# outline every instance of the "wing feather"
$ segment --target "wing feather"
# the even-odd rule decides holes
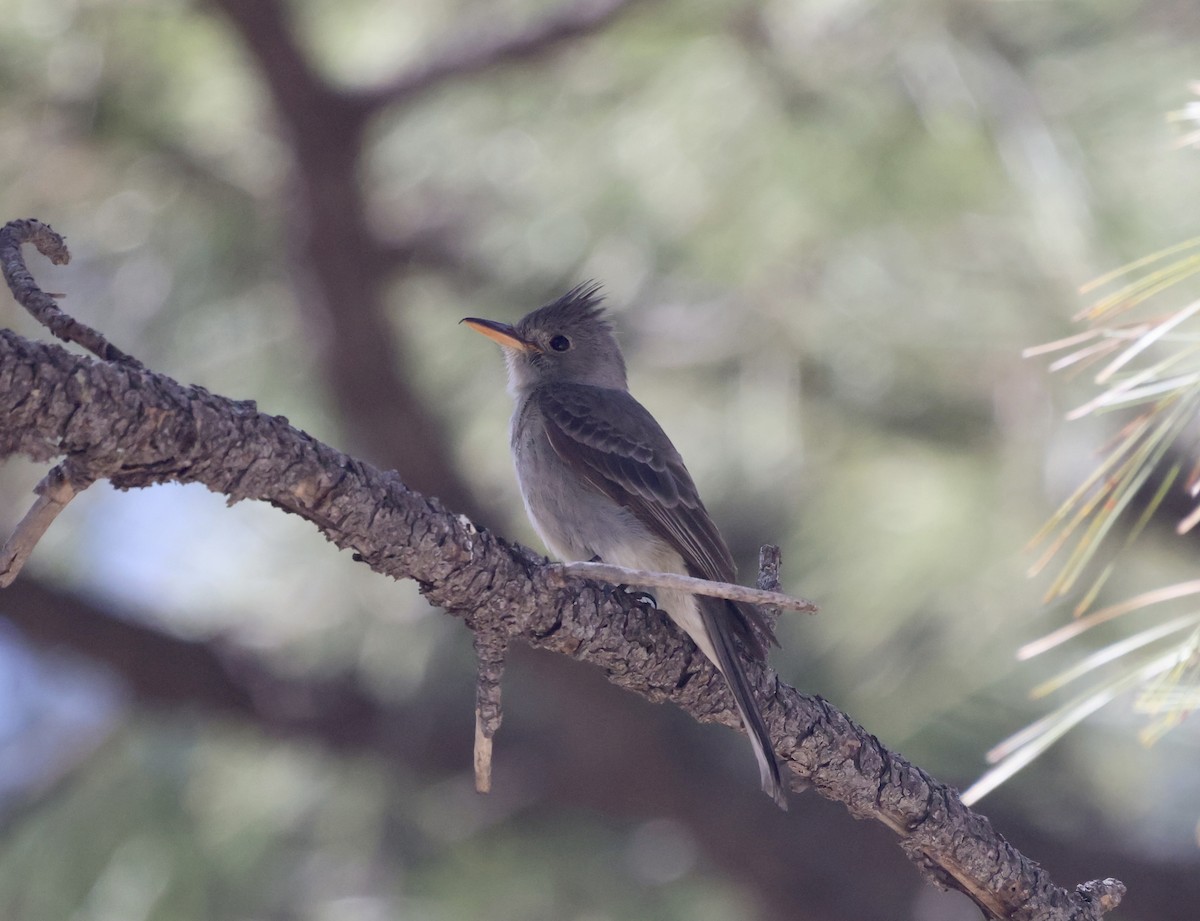
[[[531,395],[544,418],[547,437],[556,452],[596,488],[627,509],[680,554],[690,575],[722,582],[735,582],[736,571],[730,552],[702,502],[682,458],[651,414],[626,391],[560,383],[540,388]],[[766,655],[766,643],[776,642],[769,625],[754,606],[730,603],[738,629],[751,653],[760,658]]]

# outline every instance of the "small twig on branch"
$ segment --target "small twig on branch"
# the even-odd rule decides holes
[[[689,593],[807,613],[816,613],[819,607],[812,602],[777,592],[729,583],[711,581],[675,573],[661,573],[630,569],[601,562],[572,562],[557,564],[554,568],[562,577],[562,584],[571,579],[601,580],[619,585],[668,588]]]
[[[1093,880],[1077,885],[1075,891],[1078,896],[1090,903],[1096,905],[1101,914],[1110,912],[1119,906],[1126,892],[1126,887],[1121,881],[1113,878],[1106,878],[1099,880]]]
[[[53,467],[34,490],[39,496],[0,550],[0,588],[7,587],[16,579],[35,547],[57,516],[76,495],[90,484],[91,480],[87,478],[72,478],[67,471],[65,463]]]
[[[474,767],[476,792],[487,793],[491,791],[492,740],[502,721],[501,686],[509,637],[502,631],[480,627],[474,631],[474,645],[477,667],[474,750]]]
[[[63,312],[52,296],[41,289],[27,269],[20,252],[21,244],[31,243],[54,264],[63,265],[69,262],[70,256],[64,239],[48,225],[33,219],[9,221],[0,231],[0,264],[5,279],[17,302],[59,339],[79,345],[103,360],[123,362],[137,368],[143,367],[140,362],[110,344],[102,334]]]
[[[776,593],[780,587],[780,574],[782,563],[781,549],[776,545],[766,544],[760,547],[758,575],[756,585],[758,589],[765,592]],[[762,612],[773,626],[779,617],[781,612],[780,606],[773,604],[761,604]]]

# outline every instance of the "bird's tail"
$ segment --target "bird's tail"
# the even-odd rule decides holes
[[[731,628],[731,612],[724,609],[726,603],[706,598],[698,600],[701,617],[716,656],[714,663],[722,673],[733,694],[736,705],[752,745],[759,767],[762,790],[783,810],[789,808],[772,742],[744,669]]]

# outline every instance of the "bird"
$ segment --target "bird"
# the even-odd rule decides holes
[[[501,345],[507,368],[508,388],[515,404],[510,426],[510,447],[525,508],[533,527],[552,554],[564,561],[597,561],[645,571],[680,573],[713,581],[734,582],[737,573],[731,553],[703,502],[680,454],[654,417],[629,393],[625,363],[598,284],[589,281],[511,324],[469,316],[459,321]],[[769,644],[777,644],[771,625],[754,605],[657,588],[654,602],[685,632],[725,679],[753,748],[763,791],[785,810],[788,803],[770,735],[755,699],[741,655],[765,662]]]

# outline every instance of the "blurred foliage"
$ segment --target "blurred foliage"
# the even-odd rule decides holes
[[[1134,632],[1099,649],[1032,690],[1040,698],[1087,678],[1091,683],[1067,702],[992,749],[987,759],[997,765],[963,793],[969,804],[1013,775],[1095,711],[1136,691],[1135,709],[1156,717],[1139,734],[1149,744],[1182,723],[1200,704],[1200,618],[1191,601],[1200,590],[1197,579],[1155,588],[1097,610],[1094,605],[1121,562],[1122,551],[1135,544],[1171,495],[1185,496],[1189,507],[1174,528],[1182,539],[1200,522],[1200,467],[1194,434],[1200,388],[1195,317],[1200,301],[1172,309],[1200,271],[1200,257],[1194,252],[1200,241],[1193,240],[1138,260],[1084,286],[1087,293],[1120,279],[1123,283],[1076,316],[1088,325],[1087,331],[1026,350],[1026,355],[1058,354],[1049,369],[1079,374],[1089,371],[1096,394],[1066,415],[1068,420],[1118,413],[1122,424],[1095,466],[1037,534],[1030,546],[1039,554],[1032,571],[1037,574],[1053,564],[1056,572],[1044,599],[1050,602],[1078,595],[1071,622],[1022,647],[1018,658],[1033,658],[1104,623],[1125,617]],[[1180,608],[1186,613],[1163,620]]]
[[[785,621],[775,662],[785,680],[827,697],[935,775],[970,780],[988,744],[1045,711],[1026,690],[1080,657],[1077,650],[1017,669],[1014,650],[1046,629],[1020,548],[1088,468],[1110,432],[1056,422],[1081,392],[1051,394],[1040,365],[1020,359],[1023,347],[1067,335],[1082,281],[1194,233],[1195,155],[1170,150],[1179,132],[1163,118],[1185,100],[1200,28],[1200,9],[1164,2],[1027,3],[709,0],[637,6],[608,29],[541,60],[446,84],[371,124],[361,172],[375,232],[386,239],[447,225],[469,273],[414,267],[396,274],[388,305],[421,394],[445,421],[474,488],[512,510],[507,533],[535,546],[508,465],[502,362],[454,324],[464,314],[512,319],[585,277],[603,281],[626,348],[634,391],[667,426],[747,572],[762,541],[783,544],[786,587],[822,604],[821,615]],[[148,717],[131,710],[100,753],[13,819],[0,849],[0,907],[9,918],[742,918],[748,897],[690,856],[686,830],[650,825],[630,832],[589,815],[487,825],[463,775],[437,783],[388,767],[246,736],[228,726]],[[47,290],[67,291],[65,306],[155,369],[280,413],[334,445],[344,437],[317,360],[328,335],[303,307],[303,283],[288,258],[291,153],[255,67],[229,26],[212,8],[180,1],[17,0],[0,20],[0,172],[8,218],[35,215],[67,235],[76,259],[66,269],[34,264]],[[131,495],[95,488],[69,507],[33,560],[43,575],[124,604],[167,630],[244,645],[294,674],[351,674],[383,698],[406,699],[439,681],[470,697],[469,644],[461,627],[427,610],[410,587],[382,583],[284,516],[183,489]],[[996,796],[1053,829],[1084,808],[1121,839],[1173,856],[1195,845],[1184,817],[1200,800],[1195,734],[1177,733],[1148,754],[1136,746],[1127,699]],[[444,41],[537,16],[553,4],[294,0],[295,28],[324,71],[343,86],[368,85],[435,53]],[[1148,581],[1191,578],[1194,550],[1151,532],[1107,583],[1100,602],[1129,597]],[[5,527],[21,513],[37,473],[14,465],[0,481]],[[649,877],[637,848],[677,855],[678,864]],[[34,336],[33,323],[5,303],[0,321]],[[736,745],[727,733],[705,730],[715,751]],[[1129,794],[1136,770],[1161,780]],[[1122,635],[1097,631],[1096,649]]]
[[[481,823],[467,783],[429,785],[428,780],[300,746],[277,745],[223,729],[207,730],[193,723],[134,720],[89,762],[89,769],[39,807],[37,817],[0,848],[0,906],[10,918],[290,917],[336,919],[422,918],[437,921],[470,917],[538,921],[568,917],[577,904],[603,903],[607,918],[678,917],[704,920],[743,916],[747,910],[737,893],[690,876],[697,856],[686,831],[670,822],[648,821],[627,836],[593,816],[565,815],[553,823]]]

